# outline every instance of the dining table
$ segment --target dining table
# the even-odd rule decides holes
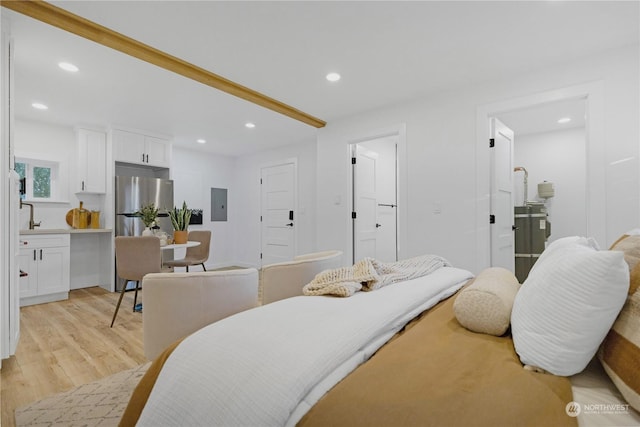
[[[199,241],[187,241],[186,243],[178,244],[172,243],[174,244],[161,245],[161,250],[178,249],[182,248],[186,248],[198,246],[201,244]]]
[[[182,243],[176,244],[177,243],[162,245],[160,247],[161,251],[162,251],[174,249],[178,249],[194,247],[198,246],[202,243],[198,241],[187,241],[186,243]],[[164,260],[161,252],[161,266],[164,266]]]

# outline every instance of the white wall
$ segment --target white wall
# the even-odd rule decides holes
[[[399,203],[406,216],[400,224],[400,256],[404,258],[424,253],[435,253],[446,257],[455,265],[477,271],[485,266],[477,250],[477,242],[482,238],[475,222],[486,196],[477,193],[476,178],[476,115],[478,106],[565,87],[597,81],[602,82],[604,103],[602,113],[605,126],[606,149],[602,161],[606,163],[606,237],[600,246],[607,246],[626,230],[637,227],[640,209],[638,154],[639,150],[638,45],[571,64],[551,66],[511,79],[443,92],[424,99],[366,113],[331,123],[319,130],[317,140],[235,158],[208,155],[174,147],[172,177],[176,181],[175,202],[187,200],[188,206],[205,208],[203,228],[211,227],[213,232],[211,265],[228,264],[260,266],[260,198],[259,175],[262,166],[295,157],[298,163],[298,186],[297,253],[336,248],[350,254],[350,168],[348,144],[354,135],[370,135],[372,131],[406,125],[406,155],[400,157],[400,173],[407,175],[406,195]],[[73,129],[16,120],[16,150],[58,154],[69,158],[69,177],[75,173],[72,164],[75,137]],[[36,221],[42,220],[43,227],[52,228],[65,227],[64,214],[79,201],[70,192],[69,203],[36,206]],[[225,223],[210,223],[210,187],[229,188],[229,221]],[[28,213],[23,209],[21,221],[25,229]],[[83,196],[90,209],[92,201]]]
[[[240,208],[236,203],[229,203],[227,213],[228,221],[211,221],[211,188],[227,188],[229,197],[238,191],[235,182],[235,159],[230,157],[213,155],[198,151],[185,149],[174,146],[172,157],[172,178],[174,182],[174,204],[180,207],[185,200],[189,208],[203,209],[203,225],[189,225],[189,230],[211,230],[212,234],[209,260],[205,265],[210,268],[232,265],[236,263],[235,249],[237,220]],[[175,257],[179,258],[184,254],[176,252]]]
[[[585,212],[586,202],[586,137],[584,128],[575,128],[561,131],[539,133],[521,136],[515,135],[514,152],[514,166],[524,166],[528,172],[528,200],[544,201],[537,195],[537,185],[545,180],[554,183],[555,196],[546,200],[551,228],[550,242],[561,237],[576,235],[585,235],[587,228],[587,220]],[[522,206],[524,195],[524,173],[519,172],[514,175],[514,190],[516,206]]]
[[[315,141],[309,141],[276,149],[238,157],[235,164],[234,174],[237,191],[230,195],[230,202],[235,207],[236,223],[236,254],[238,262],[243,265],[259,267],[260,263],[261,243],[260,210],[260,168],[270,165],[289,159],[296,159],[298,188],[297,201],[297,217],[295,222],[296,236],[296,254],[302,254],[314,251],[316,246],[315,237],[316,228],[315,223],[317,218],[315,205],[316,177],[316,146]]]
[[[607,164],[606,183],[606,241],[600,244],[606,247],[623,232],[638,226],[640,196],[638,186],[639,116],[638,49],[637,45],[573,63],[555,66],[544,64],[544,68],[515,78],[455,89],[423,100],[370,112],[332,123],[318,131],[317,249],[348,249],[349,207],[346,203],[335,205],[336,196],[347,201],[350,195],[346,144],[350,135],[368,132],[373,129],[406,123],[407,160],[399,166],[405,168],[408,176],[407,199],[399,201],[400,207],[408,210],[407,222],[403,226],[408,237],[401,244],[401,256],[406,257],[426,253],[437,253],[449,259],[453,264],[476,272],[487,266],[484,254],[478,254],[478,242],[485,237],[486,230],[479,230],[476,221],[478,215],[484,215],[488,194],[478,194],[476,182],[477,130],[476,116],[479,106],[495,102],[594,81],[603,81],[604,103],[602,112],[606,142],[605,158],[601,160]],[[441,204],[441,213],[437,215],[436,203]]]

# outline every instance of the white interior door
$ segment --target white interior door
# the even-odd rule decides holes
[[[514,132],[496,118],[490,118],[491,136],[494,146],[490,149],[491,155],[491,194],[490,198],[491,232],[491,266],[500,267],[513,271],[515,267],[514,254],[514,234],[513,227],[514,223],[513,204],[513,146]]]
[[[378,158],[378,154],[372,151],[366,149],[359,145],[355,145],[355,150],[354,157],[356,160],[354,166],[354,211],[356,214],[354,221],[354,232],[355,236],[354,247],[354,262],[367,257],[376,258],[377,254],[377,205],[378,201],[376,183],[376,165]]]
[[[295,238],[296,234],[295,227],[295,204],[296,170],[295,162],[280,165],[261,168],[261,242],[262,265],[293,260],[295,253]]]
[[[383,138],[354,145],[352,156],[355,160],[353,164],[353,201],[356,217],[353,221],[354,233],[354,262],[365,257],[370,257],[383,261],[389,262],[397,260],[397,172],[396,143],[393,138]]]

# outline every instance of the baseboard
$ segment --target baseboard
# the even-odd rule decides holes
[[[221,263],[206,263],[205,265],[207,270],[213,270],[226,268],[230,267],[253,268],[259,269],[260,268],[255,266],[249,263],[241,262],[223,262]]]
[[[222,262],[218,263],[205,263],[206,271],[212,271],[221,269],[225,269],[230,267],[251,268],[255,268],[259,270],[261,268],[256,266],[249,263],[239,262]],[[202,266],[198,265],[190,266],[190,272],[202,271]],[[175,267],[174,270],[176,272],[186,272],[186,269],[183,267]]]

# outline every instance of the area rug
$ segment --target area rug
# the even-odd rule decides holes
[[[141,366],[118,373],[94,382],[82,385],[68,391],[57,394],[17,409],[15,413],[16,426],[43,427],[55,426],[60,427],[98,426],[102,427],[117,426],[122,414],[135,387],[148,368],[150,362]]]

